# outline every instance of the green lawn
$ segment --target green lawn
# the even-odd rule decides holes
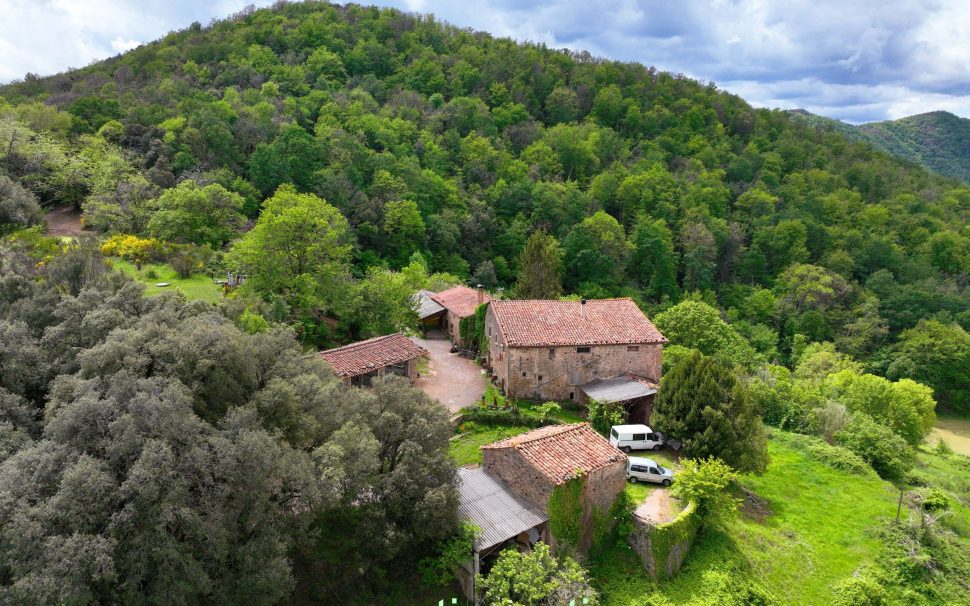
[[[612,548],[590,562],[590,569],[607,605],[627,606],[631,603],[640,604],[650,595],[666,598],[672,604],[682,604],[697,596],[703,574],[716,567],[731,566],[735,572],[759,581],[783,604],[826,604],[831,602],[831,584],[880,557],[880,544],[866,532],[880,522],[895,515],[897,493],[886,483],[878,479],[846,475],[810,458],[785,442],[783,435],[768,442],[771,462],[764,476],[744,476],[741,483],[763,500],[770,514],[765,516],[748,509],[724,531],[702,531],[680,574],[673,579],[658,585],[647,577],[637,557],[628,549],[622,546]]]
[[[144,283],[146,287],[146,296],[152,296],[174,290],[181,291],[188,300],[201,300],[211,303],[216,303],[223,297],[223,289],[208,276],[200,275],[193,275],[186,279],[180,278],[175,270],[169,264],[144,264],[141,270],[136,269],[134,264],[116,257],[108,259],[112,266],[137,281]],[[155,286],[161,282],[168,282],[171,286],[163,287]],[[149,277],[145,274],[155,271],[156,277]]]
[[[480,446],[529,431],[530,428],[522,426],[497,426],[493,427],[487,426],[478,426],[474,431],[453,439],[449,446],[449,451],[459,466],[474,464],[480,464],[482,460]]]
[[[568,408],[560,402],[561,407],[561,411],[554,416],[556,420],[563,423],[577,423],[587,421],[580,413],[579,409],[573,406]],[[532,413],[543,403],[527,400],[518,400],[517,404],[523,412]]]

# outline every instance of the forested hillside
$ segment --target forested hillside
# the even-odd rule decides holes
[[[895,156],[923,166],[936,173],[970,183],[970,121],[945,111],[937,111],[907,117],[902,119],[854,125],[800,111],[790,112],[811,124],[833,129],[853,140],[867,142]]]
[[[965,406],[965,377],[941,377],[932,351],[913,361],[906,344],[932,330],[944,331],[948,343],[965,353],[970,314],[966,277],[970,264],[970,191],[835,134],[819,131],[781,112],[753,109],[734,95],[653,69],[498,39],[390,10],[308,3],[242,13],[208,27],[192,26],[116,58],[50,78],[26,80],[3,88],[0,161],[14,191],[3,211],[21,223],[36,220],[35,205],[79,204],[90,229],[152,237],[171,246],[163,254],[211,268],[246,272],[274,315],[296,325],[305,341],[323,344],[386,331],[411,320],[400,308],[407,289],[396,269],[445,273],[493,288],[515,289],[525,242],[536,229],[551,234],[565,292],[592,297],[629,294],[653,313],[693,293],[720,306],[764,358],[785,361],[799,342],[834,340],[839,349],[867,361],[872,370],[929,381],[947,406]],[[298,264],[260,263],[275,244],[259,235],[305,224],[281,217],[280,210],[295,207],[324,224],[334,245]],[[255,229],[235,246],[229,246],[244,225],[259,218]],[[299,233],[287,232],[278,239],[299,242]],[[275,193],[272,213],[259,212]]]
[[[604,604],[829,603],[837,596],[887,590],[887,604],[956,603],[968,590],[970,515],[966,460],[941,442],[932,453],[925,445],[939,410],[966,416],[970,405],[970,188],[786,112],[756,109],[715,87],[641,66],[504,40],[397,11],[310,2],[244,12],[205,27],[198,24],[88,68],[0,86],[0,603],[437,603],[423,594],[454,543],[457,520],[451,425],[444,407],[397,380],[366,390],[346,388],[313,354],[314,349],[418,326],[412,294],[460,283],[481,284],[498,297],[632,297],[668,338],[658,405],[664,423],[680,423],[671,401],[683,402],[691,423],[682,457],[706,448],[738,470],[742,513],[704,529],[680,577],[669,585],[650,582],[621,537],[585,562]],[[60,243],[33,230],[53,207],[77,207],[93,236]],[[482,436],[512,435],[526,414],[517,409],[478,411]],[[168,280],[198,278],[205,291],[149,297],[112,267],[148,282],[157,296]],[[231,273],[242,285],[224,294],[211,280]],[[612,423],[606,406],[592,406],[590,421]],[[544,424],[557,404],[535,404]],[[484,423],[508,416],[514,428]],[[908,521],[892,522],[899,502]]]

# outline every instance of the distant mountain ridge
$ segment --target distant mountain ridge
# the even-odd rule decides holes
[[[970,183],[970,119],[962,118],[945,111],[936,111],[911,116],[896,120],[868,123],[857,126],[798,109],[789,111],[790,115],[798,117],[813,125],[830,128],[854,140],[867,142],[893,155],[920,165],[939,174]]]

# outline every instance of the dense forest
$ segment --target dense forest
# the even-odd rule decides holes
[[[663,422],[702,437],[684,445],[758,476],[768,467],[769,445],[760,422],[794,432],[834,469],[852,468],[883,497],[882,480],[934,488],[939,477],[912,479],[917,452],[941,411],[970,414],[970,188],[787,112],[758,109],[712,86],[647,67],[493,37],[392,10],[309,2],[246,11],[206,26],[196,24],[119,56],[75,71],[0,86],[0,589],[0,600],[18,603],[393,602],[384,592],[409,592],[422,558],[436,555],[457,529],[450,423],[443,408],[398,380],[369,391],[345,388],[310,351],[417,326],[412,293],[466,282],[505,297],[632,297],[671,341],[664,354],[666,396],[659,401]],[[887,538],[893,556],[879,580],[913,603],[939,603],[961,595],[970,565],[965,538],[915,527]],[[175,295],[151,297],[110,267],[165,262],[182,275],[244,275],[243,284],[216,306]],[[77,207],[91,235],[68,244],[39,236],[45,209]],[[719,413],[721,433],[692,411],[700,406]],[[729,452],[723,445],[731,431],[747,436]],[[718,387],[700,399],[691,389],[698,384]],[[773,429],[771,448],[787,448],[780,432]]]
[[[935,111],[894,120],[853,125],[809,113],[802,110],[792,110],[791,114],[815,126],[835,130],[852,140],[866,142],[895,156],[922,166],[938,174],[958,179],[964,183],[970,183],[970,121],[945,111]]]

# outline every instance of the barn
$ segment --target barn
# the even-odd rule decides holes
[[[399,332],[389,335],[381,336],[321,352],[321,356],[341,379],[355,386],[369,386],[373,378],[390,374],[404,376],[413,381],[417,376],[417,366],[419,358],[429,355],[428,351]]]
[[[631,422],[647,422],[661,376],[662,349],[666,339],[630,298],[596,300],[524,300],[490,301],[485,318],[485,335],[488,340],[487,366],[496,382],[510,397],[540,400],[617,401],[626,403]]]

